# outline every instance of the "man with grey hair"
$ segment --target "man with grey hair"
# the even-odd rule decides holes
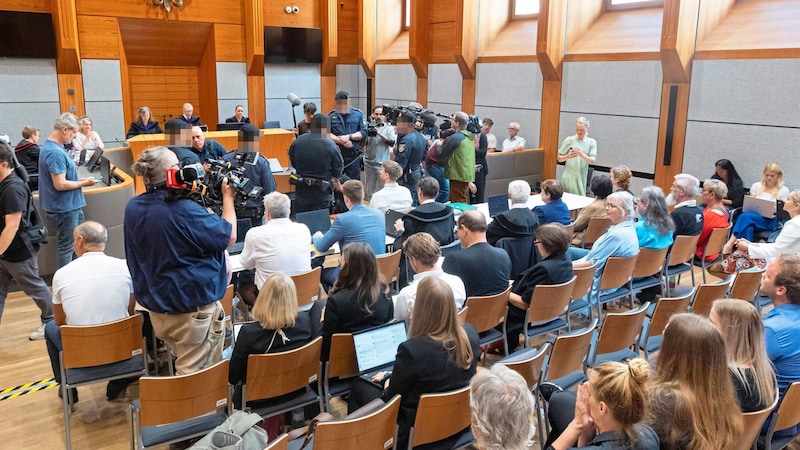
[[[469,132],[466,128],[469,117],[466,113],[459,111],[454,114],[452,122],[452,128],[455,133],[446,140],[439,148],[439,156],[447,160],[445,167],[445,177],[450,180],[450,202],[469,203],[469,184],[475,181],[475,158],[474,133]]]
[[[525,379],[519,374],[503,364],[495,364],[491,369],[478,372],[472,379],[470,385],[470,405],[472,413],[471,423],[473,432],[478,448],[501,448],[507,450],[524,450],[532,448],[536,429],[532,416],[535,412],[535,401]]]
[[[524,149],[526,145],[526,140],[518,135],[520,128],[520,124],[516,122],[511,122],[508,126],[509,137],[504,140],[502,144],[502,152],[520,151]]]
[[[60,374],[58,360],[61,343],[60,325],[95,325],[119,320],[133,314],[135,302],[132,281],[125,260],[108,256],[104,252],[108,236],[106,228],[98,222],[88,221],[77,226],[73,232],[75,251],[78,258],[60,269],[53,275],[53,304],[55,320],[48,322],[45,328],[45,338],[56,382],[60,382]],[[132,380],[116,380],[109,383],[106,396],[111,400],[117,397]],[[77,392],[72,391],[73,402],[77,400]]]
[[[400,185],[397,181],[403,174],[403,167],[395,161],[387,160],[382,162],[381,166],[380,177],[383,184],[383,188],[374,193],[369,203],[369,207],[385,212],[390,209],[395,210],[406,210],[412,206],[413,201],[411,193],[408,187]]]
[[[53,130],[46,141],[41,147],[38,170],[40,205],[56,228],[57,242],[57,268],[63,267],[73,259],[73,229],[84,220],[83,208],[86,203],[81,187],[92,186],[97,182],[94,177],[79,178],[73,158],[64,150],[64,146],[75,138],[79,128],[77,117],[70,113],[64,113],[55,121]]]
[[[703,209],[696,204],[696,197],[699,187],[699,180],[690,174],[682,173],[674,176],[674,180],[667,198],[667,206],[676,205],[671,215],[675,223],[675,236],[682,235],[695,236],[701,234],[703,227]]]
[[[184,103],[182,107],[182,115],[177,119],[187,123],[191,126],[198,126],[203,125],[199,117],[193,115],[193,105],[190,103]]]
[[[265,224],[250,229],[245,236],[243,250],[240,256],[240,262],[245,269],[255,269],[255,283],[258,289],[262,287],[267,278],[275,272],[279,271],[289,275],[305,272],[311,269],[310,260],[310,252],[311,234],[309,228],[305,224],[292,222],[289,218],[290,214],[290,200],[287,195],[277,192],[272,192],[264,197]]]
[[[538,219],[535,213],[527,206],[527,202],[530,196],[531,190],[529,183],[523,180],[514,180],[508,184],[508,197],[511,201],[511,205],[509,210],[495,216],[492,222],[488,225],[487,232],[487,240],[491,245],[495,245],[500,238],[509,237],[524,237],[534,235],[539,225]]]

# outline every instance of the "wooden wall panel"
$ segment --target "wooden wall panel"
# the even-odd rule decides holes
[[[127,124],[136,120],[138,109],[141,105],[134,104],[132,98],[132,92],[130,78],[130,68],[124,51],[122,51],[123,45],[121,35],[117,31],[118,41],[118,45],[121,50],[120,53],[120,75],[122,96],[123,112],[125,119]]]
[[[245,62],[245,46],[244,27],[240,25],[214,24],[215,46],[215,51],[218,62]]]
[[[58,83],[59,99],[61,110],[71,112],[79,117],[85,115],[83,80],[81,74],[57,74]],[[73,94],[67,93],[71,89]]]
[[[381,34],[378,34],[379,8],[378,10],[377,0],[359,0],[358,54],[358,58],[363,70],[368,78],[375,78],[375,65],[377,56],[386,45],[382,45],[380,40],[386,37],[383,35],[391,32],[384,29],[391,26],[394,23],[390,21],[385,21],[385,26],[380,27]],[[398,0],[381,2],[381,6],[398,4]]]
[[[442,23],[434,23],[429,26],[430,58],[429,63],[455,63],[455,58],[453,50],[456,44],[456,27],[455,22],[446,22]]]
[[[119,59],[120,50],[117,20],[113,18],[78,15],[77,19],[78,23],[78,34],[80,46],[80,54],[81,58],[90,59]]]
[[[662,95],[655,164],[654,184],[660,187],[667,192],[673,181],[674,176],[683,172],[684,150],[686,138],[686,129],[687,123],[690,85],[686,83],[672,85],[664,83],[662,87]],[[664,165],[665,148],[667,133],[667,123],[669,106],[670,92],[672,86],[677,86],[677,98],[675,109],[674,125],[672,133],[671,158],[668,165]]]
[[[330,111],[335,108],[336,80],[336,76],[329,76],[323,75],[321,78],[321,105],[318,111]]]
[[[238,0],[203,0],[185,1],[184,7],[178,9],[174,8],[168,15],[163,6],[155,7],[150,0],[116,0],[112,1],[104,0],[76,0],[78,14],[113,17],[146,18],[163,20],[167,19],[172,22],[180,21],[197,22],[208,22],[234,24],[242,24],[243,15],[242,2]]]
[[[543,79],[552,81],[561,80],[565,40],[564,33],[566,26],[567,0],[542,0],[539,18],[537,25],[536,46],[537,57],[542,73]]]
[[[162,123],[181,114],[183,102],[193,103],[195,115],[203,116],[203,111],[198,93],[198,68],[192,67],[129,66],[129,77],[131,96],[131,109],[133,118],[140,106],[149,106],[154,119]]]
[[[661,45],[661,54],[663,78],[665,83],[689,83],[691,74],[691,63],[694,55],[699,5],[699,0],[679,0],[665,3],[663,10]]]
[[[55,31],[55,36],[57,51],[56,63],[58,74],[80,74],[81,70],[79,46],[78,29],[75,8],[75,0],[59,0],[53,4],[52,18]]]
[[[212,28],[212,30],[205,45],[205,50],[201,61],[197,70],[199,102],[194,104],[195,110],[202,110],[204,116],[200,116],[204,124],[216,124],[218,120],[217,70],[216,65],[217,59],[215,49],[215,36]],[[195,111],[196,116],[201,114]]]
[[[3,0],[0,6],[2,10],[24,12],[51,12],[50,4],[50,0]]]
[[[269,26],[278,26],[308,28],[321,28],[320,0],[263,0],[263,9],[264,25]],[[300,9],[299,14],[287,14],[284,8],[288,5],[297,5]]]
[[[583,36],[586,31],[603,15],[605,0],[582,0],[580,8],[568,8],[567,12],[566,39],[566,52],[570,51],[572,45]]]
[[[247,78],[248,100],[248,108],[247,110],[252,124],[262,124],[266,117],[265,92],[265,78],[262,71],[262,75],[248,75]]]
[[[427,89],[428,65],[430,61],[430,49],[431,35],[429,31],[429,27],[430,17],[432,13],[433,0],[412,0],[411,5],[411,25],[410,30],[408,55],[418,79],[418,94],[420,89],[420,78],[425,79],[425,102],[427,102]],[[425,104],[421,99],[422,97],[418,95],[418,101]]]
[[[498,35],[508,24],[510,2],[502,1],[484,1],[480,3],[479,46],[479,54],[482,55],[489,50],[494,40]]]
[[[338,4],[337,0],[320,0],[320,23],[323,31],[322,50],[322,63],[320,67],[320,72],[322,77],[333,77],[333,91],[331,91],[331,100],[335,93],[335,79],[339,55],[338,34],[339,29],[338,24],[338,14],[337,12]],[[321,85],[322,90],[326,89],[326,81],[322,80]],[[329,101],[331,106],[327,107],[332,109],[333,101]],[[324,102],[325,96],[323,91],[322,97]],[[330,110],[324,108],[321,110]]]
[[[353,31],[339,30],[339,37],[338,41],[339,45],[339,51],[338,64],[359,64],[358,51],[358,31]]]
[[[148,66],[197,66],[201,61],[205,46],[213,27],[210,23],[199,23],[157,20],[119,18],[118,22],[124,50],[131,65]],[[167,44],[160,46],[153,45],[162,42]]]
[[[736,0],[718,0],[713,2],[705,1],[701,1],[699,11],[696,35],[696,40],[698,49],[705,39],[719,24],[727,15],[735,3],[736,5]]]
[[[562,80],[550,80],[544,79],[542,87],[542,101],[539,145],[544,151],[543,168],[542,176],[546,179],[552,178],[556,178],[557,154],[559,143],[559,135]]]
[[[259,76],[264,74],[265,50],[265,45],[263,12],[263,5],[261,0],[244,0],[245,12],[244,37],[244,58],[248,75]]]

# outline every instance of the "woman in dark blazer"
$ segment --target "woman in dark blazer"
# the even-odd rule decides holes
[[[256,322],[244,323],[237,337],[229,367],[229,381],[231,385],[237,386],[234,398],[234,403],[237,409],[241,409],[241,395],[239,383],[246,384],[247,364],[248,356],[253,354],[277,353],[299,348],[311,341],[317,335],[312,325],[311,312],[298,312],[296,289],[291,277],[279,272],[271,275],[261,288],[251,313]]]
[[[226,123],[250,123],[249,118],[244,116],[244,109],[242,105],[235,105],[235,115],[226,119]]]
[[[144,106],[139,109],[136,121],[132,122],[128,131],[126,134],[126,139],[129,139],[135,136],[143,134],[159,134],[163,132],[157,121],[153,120],[149,106]]]
[[[388,287],[383,281],[379,272],[376,257],[368,244],[361,242],[354,242],[345,246],[340,259],[341,270],[338,278],[330,291],[325,310],[322,328],[323,343],[321,361],[327,361],[329,357],[331,336],[336,333],[350,333],[386,323],[393,318],[393,302],[388,296]]]
[[[551,223],[540,226],[537,230],[535,244],[539,253],[543,259],[523,273],[512,286],[509,298],[509,308],[506,322],[508,351],[513,352],[519,344],[519,334],[523,331],[525,324],[525,315],[537,285],[549,285],[565,283],[573,277],[572,261],[566,253],[570,244],[570,237],[565,227],[557,223]],[[502,327],[498,326],[498,331],[502,331]]]

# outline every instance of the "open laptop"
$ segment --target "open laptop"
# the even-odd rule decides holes
[[[327,232],[331,225],[330,213],[328,209],[321,209],[307,212],[301,212],[296,214],[296,222],[305,224],[309,229],[312,235],[318,231],[323,233]]]
[[[395,228],[395,224],[396,220],[401,219],[406,216],[406,212],[389,209],[385,214],[385,223],[386,235],[395,238],[399,237],[402,233],[402,231],[398,232]]]
[[[507,194],[492,196],[488,198],[488,208],[490,217],[494,217],[497,215],[509,210],[509,200]]]
[[[284,172],[285,170],[282,166],[280,162],[277,158],[267,158],[268,164],[269,162],[270,169],[272,173],[280,172]]]
[[[228,247],[228,253],[231,255],[236,255],[241,253],[243,249],[244,242],[245,236],[247,232],[252,227],[252,222],[250,218],[243,219],[237,219],[237,239],[235,243]]]
[[[395,361],[398,346],[407,340],[406,326],[404,321],[400,321],[353,333],[353,338],[359,373],[359,377],[383,389],[381,383],[372,382],[372,377],[379,372],[391,370]]]
[[[742,210],[744,212],[755,212],[766,218],[774,218],[777,212],[777,203],[775,200],[767,199],[763,199],[751,196],[745,196],[744,198]]]

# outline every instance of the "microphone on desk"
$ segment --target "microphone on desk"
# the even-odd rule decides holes
[[[301,99],[295,94],[291,92],[287,95],[287,100],[291,103],[292,107],[293,119],[295,128],[297,127],[297,123],[296,119],[295,110],[294,108],[301,105]]]

